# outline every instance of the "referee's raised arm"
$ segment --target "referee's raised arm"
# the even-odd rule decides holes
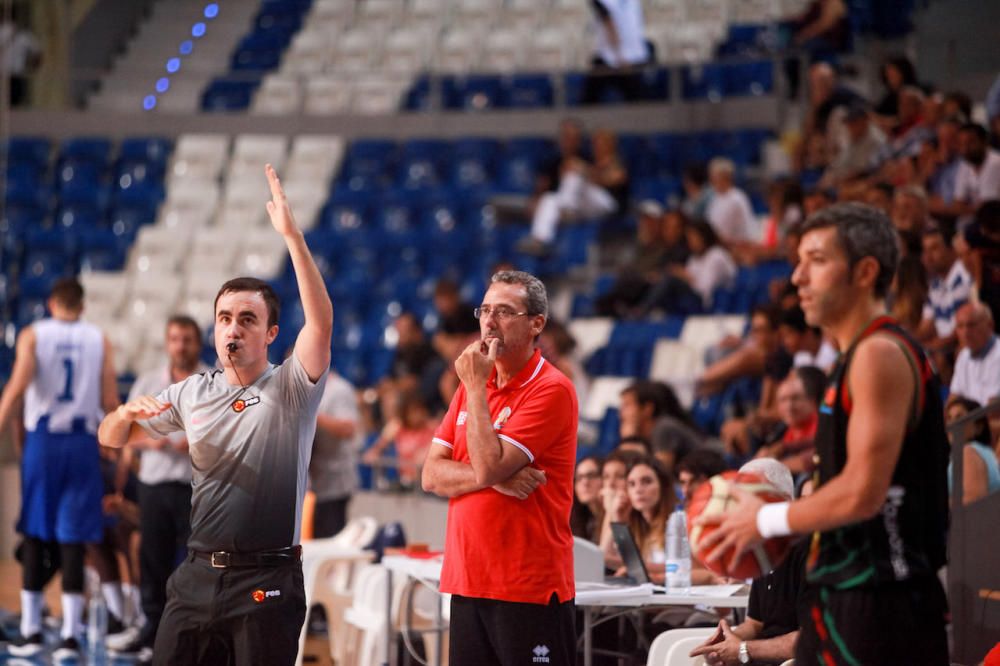
[[[333,307],[324,283],[303,236],[302,232],[296,224],[280,181],[273,167],[269,163],[265,168],[272,196],[266,207],[272,224],[285,240],[294,270],[305,317],[305,323],[298,335],[294,348],[294,352],[311,380],[317,381],[327,372],[330,362],[330,347],[333,323]]]

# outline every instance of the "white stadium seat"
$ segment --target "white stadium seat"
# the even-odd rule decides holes
[[[328,76],[309,79],[306,84],[306,95],[304,108],[305,114],[318,115],[332,115],[345,113],[350,109],[353,93],[353,86],[349,78]]]
[[[250,112],[259,115],[294,115],[299,113],[302,107],[303,96],[300,84],[296,78],[289,76],[270,75],[264,79],[261,86],[256,93],[252,102]]]
[[[585,404],[580,406],[580,417],[593,421],[600,421],[604,416],[608,408],[618,408],[621,392],[628,386],[636,381],[634,377],[616,377],[602,376],[594,379],[591,383],[587,400]]]

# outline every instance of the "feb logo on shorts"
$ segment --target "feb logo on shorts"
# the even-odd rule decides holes
[[[254,601],[258,604],[264,602],[267,598],[279,597],[281,594],[280,590],[272,590],[266,591],[259,589],[253,591],[251,595]]]
[[[232,408],[234,412],[239,413],[243,412],[248,407],[258,404],[260,401],[260,396],[254,396],[245,400],[241,399],[238,399],[232,403]]]

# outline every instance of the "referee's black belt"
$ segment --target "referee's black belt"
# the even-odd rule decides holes
[[[238,552],[216,551],[212,552],[202,551],[192,551],[195,558],[208,561],[213,568],[225,569],[230,568],[276,567],[301,561],[302,547],[298,545],[281,549],[264,551]]]

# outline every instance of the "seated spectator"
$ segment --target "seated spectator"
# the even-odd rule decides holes
[[[942,117],[951,116],[959,116],[969,120],[973,115],[973,102],[970,96],[962,91],[953,91],[945,94],[942,99],[941,104],[941,111]]]
[[[837,127],[831,127],[830,119],[835,110],[848,107],[862,99],[857,93],[840,84],[837,73],[829,63],[819,62],[812,65],[809,70],[808,107],[801,141],[796,152],[795,161],[796,171],[802,170],[810,140],[815,134],[824,137],[835,137],[838,133]]]
[[[925,191],[922,187],[914,185],[895,188],[891,216],[892,222],[903,241],[903,249],[904,253],[915,256],[920,256],[922,249],[922,235],[931,222],[928,209],[928,199]]]
[[[815,437],[818,424],[818,411],[826,381],[826,375],[817,368],[806,366],[795,368],[779,386],[777,391],[776,404],[779,421],[774,428],[762,436],[755,458],[775,458],[787,467],[793,475],[808,474],[814,470]]]
[[[640,459],[641,455],[631,451],[624,451],[616,450],[607,456],[601,468],[601,479],[602,483],[600,493],[603,511],[603,519],[601,525],[599,542],[605,553],[605,564],[607,569],[613,571],[621,567],[622,561],[616,550],[603,548],[604,544],[613,543],[613,537],[610,525],[615,516],[626,515],[629,503],[626,487],[626,477],[627,471],[634,461]]]
[[[966,229],[964,235],[960,234],[955,235],[965,244],[962,248],[964,265],[968,268],[978,291],[979,300],[991,309],[995,325],[1000,319],[1000,200],[985,201],[976,212],[971,226]]]
[[[962,504],[968,504],[1000,490],[1000,466],[995,452],[991,445],[992,438],[988,420],[983,417],[965,425],[963,433],[963,481]],[[945,406],[945,420],[949,425],[981,407],[978,402],[958,395],[951,395]],[[950,461],[948,471],[949,493],[953,486],[953,469]],[[954,437],[949,430],[949,436],[954,446]]]
[[[597,104],[602,102],[608,91],[617,91],[625,101],[635,101],[641,98],[641,75],[639,68],[650,61],[651,55],[645,37],[642,4],[640,0],[594,0],[591,5],[595,15],[595,53],[592,60],[592,70],[585,79],[582,100],[582,104]]]
[[[591,455],[583,458],[577,463],[574,480],[574,499],[570,516],[570,524],[573,535],[599,544],[604,511],[600,493],[602,480],[601,475],[602,459],[598,456]]]
[[[652,450],[670,472],[675,461],[701,445],[702,437],[689,415],[681,406],[673,390],[663,383],[640,379],[623,390],[620,396],[619,412],[620,426],[620,439],[623,443],[631,438],[638,438],[646,444],[644,453],[648,454],[652,444]]]
[[[538,346],[541,350],[543,357],[557,368],[572,381],[578,397],[578,402],[584,403],[589,390],[590,380],[582,364],[572,355],[578,343],[566,326],[555,318],[549,318],[543,331],[538,340]]]
[[[684,266],[668,266],[663,277],[648,293],[638,310],[638,314],[645,315],[655,308],[674,313],[696,313],[711,308],[715,290],[731,285],[737,274],[737,268],[730,254],[721,244],[712,226],[704,221],[696,220],[687,225],[686,236],[691,255]]]
[[[832,55],[845,52],[850,46],[850,27],[848,7],[843,0],[812,0],[800,15],[793,20],[793,31],[792,44],[799,49],[810,54],[813,61],[828,58]]]
[[[865,177],[873,171],[878,163],[878,158],[886,142],[885,134],[871,119],[867,109],[862,103],[855,103],[846,112],[843,119],[844,132],[837,138],[835,155],[831,160],[819,182],[819,186],[823,188],[837,187],[849,181]]]
[[[925,177],[929,193],[928,208],[931,215],[940,220],[947,219],[953,221],[955,216],[952,207],[956,200],[957,176],[963,161],[959,149],[959,130],[966,123],[963,118],[956,116],[945,116],[936,126],[936,141],[933,145],[934,149],[933,160],[928,166]]]
[[[419,470],[423,463],[433,438],[437,426],[426,405],[418,394],[408,394],[403,396],[398,410],[399,416],[388,421],[377,439],[363,455],[362,459],[365,464],[378,465],[390,444],[394,444],[398,463],[400,484],[407,489],[415,487],[419,480]]]
[[[621,317],[637,306],[647,294],[652,284],[659,279],[660,272],[665,265],[682,263],[687,257],[686,244],[683,240],[683,225],[680,230],[681,242],[675,240],[668,246],[664,233],[663,208],[657,201],[647,200],[640,203],[638,207],[639,214],[635,249],[619,269],[618,279],[608,291],[596,300],[595,309],[600,316]],[[677,260],[683,254],[683,259]]]
[[[839,354],[835,347],[823,335],[821,329],[809,326],[806,321],[804,313],[799,305],[782,310],[779,332],[780,343],[786,353],[791,354],[793,367],[814,366],[826,372],[830,370],[838,358]]]
[[[707,214],[707,209],[712,197],[712,190],[708,185],[708,171],[705,165],[699,162],[687,164],[683,169],[681,181],[684,192],[684,199],[681,205],[681,210],[688,219],[704,219]]]
[[[960,128],[958,135],[958,147],[962,159],[955,177],[955,190],[954,199],[950,206],[938,206],[941,214],[959,218],[961,226],[969,223],[980,204],[990,199],[1000,199],[1000,152],[990,147],[988,141],[988,133],[982,126],[974,123],[967,123]]]
[[[764,305],[754,307],[750,319],[750,332],[747,339],[720,359],[709,365],[697,381],[695,393],[699,396],[708,396],[719,392],[732,382],[743,377],[760,377],[764,375],[768,359],[773,354],[779,350],[779,341],[777,333],[779,314],[776,308]],[[787,366],[781,376],[788,372]]]
[[[438,389],[438,381],[445,368],[442,360],[426,337],[422,326],[416,315],[410,312],[402,312],[393,323],[397,338],[392,366],[389,375],[393,390],[401,393],[418,392],[435,413],[444,407]]]
[[[651,449],[649,441],[637,435],[631,435],[621,438],[613,451],[618,451],[632,453],[639,455],[650,455]]]
[[[887,302],[890,306],[890,312],[906,330],[916,337],[918,334],[928,293],[928,288],[926,272],[919,257],[911,254],[903,254],[900,258],[899,264],[887,297]]]
[[[435,286],[433,300],[439,323],[432,340],[433,347],[449,367],[468,344],[472,336],[479,336],[479,325],[474,315],[474,306],[462,300],[458,285],[448,278],[441,278]]]
[[[956,312],[956,333],[961,350],[958,354],[950,388],[951,394],[968,398],[982,404],[986,404],[1000,395],[1000,349],[994,329],[993,317],[988,307],[980,303],[967,303]]]
[[[924,308],[918,339],[931,352],[949,352],[954,349],[957,339],[955,333],[955,317],[957,310],[970,300],[972,285],[972,277],[956,255],[946,231],[937,225],[926,229],[922,238],[922,261],[929,279],[927,301]],[[939,361],[937,367],[942,369]]]
[[[520,251],[535,254],[547,254],[555,238],[560,219],[604,217],[623,210],[628,198],[629,174],[618,156],[616,136],[609,130],[599,130],[593,134],[593,165],[578,157],[562,161],[557,188],[541,195],[535,208],[529,236],[517,245]]]
[[[721,473],[727,469],[726,463],[721,453],[712,449],[698,449],[692,451],[680,459],[676,467],[677,471],[678,485],[685,503],[689,502],[692,496],[701,485],[712,477]]]
[[[910,59],[903,55],[894,55],[885,59],[880,69],[880,79],[886,91],[874,109],[874,113],[878,116],[879,123],[888,130],[898,122],[898,112],[899,92],[906,86],[913,86],[918,85],[915,67]]]
[[[755,225],[755,218],[750,200],[744,191],[734,185],[735,164],[727,158],[716,157],[710,161],[708,167],[709,181],[711,185],[712,195],[706,210],[706,218],[722,242],[729,244],[748,240]]]
[[[904,157],[914,157],[919,154],[920,146],[934,136],[935,130],[932,119],[926,119],[923,114],[926,105],[927,97],[921,89],[914,85],[902,86],[899,92],[898,113],[895,124],[888,128],[888,141],[879,157],[880,163]]]
[[[752,581],[746,619],[737,626],[731,628],[727,620],[720,620],[717,631],[704,644],[691,651],[690,657],[703,656],[709,666],[739,666],[747,663],[756,665],[780,663],[794,657],[799,626],[798,609],[802,604],[806,588],[805,571],[810,539],[801,539],[791,550],[784,560],[771,572]],[[788,470],[772,459],[760,458],[749,462],[741,468],[741,472],[761,474],[790,500],[794,497],[792,480]]]
[[[803,194],[801,186],[795,180],[779,179],[768,185],[767,198],[769,213],[764,223],[760,242],[748,241],[734,245],[731,249],[737,262],[746,265],[752,265],[762,262],[783,258],[785,254],[785,240],[788,230],[798,225],[803,219]]]
[[[863,193],[862,201],[868,205],[872,206],[881,210],[887,215],[891,216],[894,193],[894,188],[892,184],[880,181],[871,184]]]
[[[632,462],[627,472],[626,479],[627,504],[612,515],[611,521],[627,524],[642,556],[651,579],[662,585],[665,575],[665,531],[666,523],[674,507],[675,495],[669,473],[651,456],[642,456]],[[616,554],[615,542],[612,538],[601,543],[606,557]],[[615,575],[625,575],[624,569],[619,569]]]

